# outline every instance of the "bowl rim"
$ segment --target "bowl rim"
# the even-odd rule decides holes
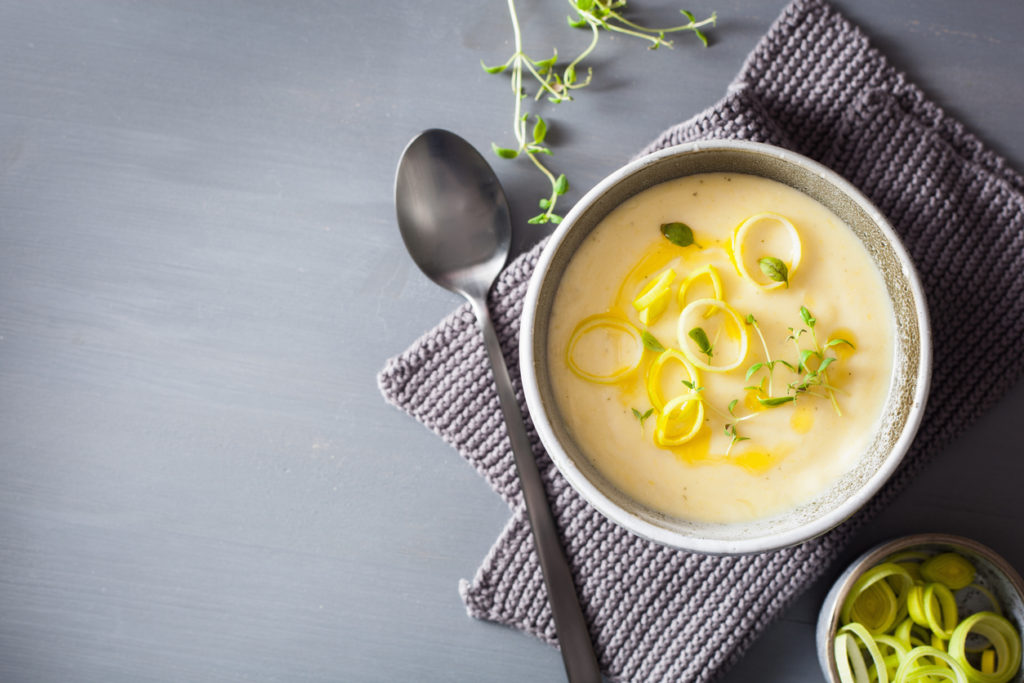
[[[864,194],[843,177],[817,161],[786,149],[763,143],[738,140],[710,140],[680,144],[640,157],[614,171],[591,189],[577,202],[552,234],[540,255],[525,296],[519,339],[520,367],[525,399],[532,421],[545,450],[559,471],[576,491],[595,509],[614,523],[643,538],[671,547],[707,554],[745,554],[779,549],[806,541],[833,529],[856,512],[882,487],[902,461],[921,423],[930,385],[932,364],[931,331],[925,295],[916,270],[901,241],[885,217]],[[877,226],[893,250],[911,291],[920,337],[916,383],[906,423],[885,461],[858,491],[824,515],[794,528],[743,539],[718,539],[684,535],[643,519],[618,505],[601,491],[577,466],[562,447],[543,407],[533,346],[533,339],[541,286],[557,252],[580,217],[607,191],[621,181],[659,163],[666,158],[715,151],[739,152],[772,158],[803,168],[829,183],[856,203]]]
[[[837,631],[842,604],[856,580],[866,571],[894,553],[920,546],[950,546],[956,549],[963,549],[983,558],[1002,574],[1016,591],[1020,599],[1024,602],[1024,579],[1008,561],[990,547],[973,539],[946,533],[925,532],[894,538],[877,544],[850,562],[833,584],[821,607],[816,628],[824,642],[817,642],[820,662],[829,683],[840,683],[835,673],[836,663],[834,650],[831,645]]]

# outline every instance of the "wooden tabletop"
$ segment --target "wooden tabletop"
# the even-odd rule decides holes
[[[122,0],[0,2],[0,682],[284,681],[564,681],[558,652],[527,635],[467,618],[457,591],[458,579],[471,577],[509,515],[504,505],[450,447],[382,401],[374,380],[382,365],[461,302],[422,276],[403,251],[392,206],[393,171],[404,143],[425,127],[448,127],[483,149],[511,143],[513,97],[506,77],[484,74],[478,62],[502,63],[513,50],[505,2],[126,2]],[[567,205],[667,128],[715,103],[784,4],[783,0],[718,0],[685,6],[700,16],[719,13],[708,50],[684,35],[673,50],[648,51],[639,41],[606,35],[592,57],[594,84],[569,104],[543,107],[556,151],[551,163],[571,179]],[[1023,3],[836,0],[901,70],[1017,168],[1024,169]],[[854,540],[845,560],[882,539],[923,530],[975,537],[1024,569],[1021,420],[1024,382],[935,457],[926,474]],[[828,581],[811,588],[774,623],[726,680],[820,681],[811,627]],[[567,4],[518,1],[528,52],[569,54],[586,43],[565,25]],[[526,224],[546,184],[526,163],[493,160],[512,203],[517,251],[535,243],[548,229]],[[637,18],[654,23],[675,21],[679,4],[665,0],[632,0]]]

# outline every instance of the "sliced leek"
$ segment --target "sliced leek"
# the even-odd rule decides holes
[[[612,384],[622,380],[637,369],[643,357],[643,344],[640,331],[626,320],[610,315],[597,315],[586,318],[578,324],[570,338],[566,356],[569,369],[578,376],[588,381],[601,384]],[[583,367],[577,360],[577,346],[585,337],[600,331],[609,334],[623,334],[632,339],[635,345],[633,352],[633,359],[607,372],[597,371]],[[605,342],[611,342],[613,338],[609,337]]]
[[[948,644],[949,654],[965,671],[971,683],[1005,683],[1015,676],[1021,665],[1021,639],[1014,627],[1006,618],[991,612],[978,612],[968,617],[958,624],[954,630]],[[968,661],[965,644],[969,633],[974,633],[987,638],[995,652],[995,669],[991,673],[977,669]]]
[[[854,638],[853,634],[846,632],[837,633],[833,643],[834,654],[837,665],[837,669],[841,683],[868,683],[869,679],[867,666],[862,653]]]
[[[867,650],[875,668],[878,683],[889,683],[888,669],[883,656],[874,638],[863,625],[856,622],[851,622],[840,629],[839,634],[847,634],[861,641],[861,646],[855,644],[852,648],[849,643],[844,643],[846,654],[850,659],[855,672],[865,668],[860,650],[862,645]],[[837,662],[843,662],[839,651],[838,638],[837,639],[836,652]],[[842,667],[840,663],[840,677],[843,681]],[[861,680],[855,676],[850,682]],[[868,680],[865,672],[864,681]]]
[[[994,673],[996,669],[995,663],[996,657],[995,649],[989,648],[983,651],[981,656],[980,669],[981,673],[989,674]]]
[[[671,299],[671,290],[665,289],[662,293],[653,300],[650,304],[639,311],[638,316],[641,323],[646,326],[650,326],[660,318],[667,309]]]
[[[842,683],[869,681],[901,683],[945,681],[956,683],[1007,683],[1020,671],[1022,651],[1021,638],[1013,624],[1001,615],[988,611],[975,613],[960,620],[954,590],[979,589],[972,581],[976,573],[974,566],[963,557],[952,553],[919,557],[903,553],[894,556],[865,572],[854,583],[840,610],[840,625],[833,643],[837,672]],[[967,639],[972,635],[986,644],[982,647],[967,647]],[[981,589],[997,610],[1000,606],[987,589]],[[873,670],[869,672],[863,652],[870,654]],[[884,647],[893,651],[885,655]]]
[[[714,299],[720,300],[724,300],[724,291],[719,273],[713,264],[708,264],[703,267],[692,271],[680,284],[677,296],[678,301],[681,307],[687,306],[686,296],[691,286],[698,280],[703,277],[707,277],[711,284]],[[704,318],[709,318],[715,313],[714,309],[710,309],[704,313]]]
[[[959,620],[957,612],[956,600],[949,588],[940,583],[934,582],[927,585],[923,595],[923,609],[927,624],[934,634],[942,640],[949,640]]]
[[[924,609],[924,586],[920,584],[916,584],[910,588],[907,597],[908,614],[915,624],[926,627],[929,625]]]
[[[704,298],[696,300],[685,306],[679,316],[677,335],[680,348],[688,360],[697,368],[711,372],[727,372],[733,370],[741,365],[747,356],[749,342],[745,324],[739,314],[725,302],[719,299]],[[738,335],[738,347],[735,353],[735,357],[721,364],[713,365],[707,360],[701,358],[696,350],[690,334],[692,328],[688,320],[695,312],[700,312],[704,309],[712,310],[728,317],[734,325]]]
[[[953,590],[957,590],[967,587],[974,581],[975,569],[972,564],[959,554],[950,552],[936,555],[924,561],[920,566],[920,572],[923,579],[933,582],[938,582]]]
[[[657,357],[648,370],[646,381],[646,387],[650,403],[656,411],[662,411],[665,407],[667,401],[662,394],[662,377],[665,364],[671,361],[675,361],[681,364],[686,372],[690,384],[694,387],[701,386],[698,372],[682,353],[674,349],[666,349]]]
[[[656,444],[663,446],[676,446],[684,444],[694,438],[703,426],[704,414],[703,402],[694,394],[685,394],[673,398],[666,403],[663,410],[658,414],[654,437]]]
[[[957,661],[949,654],[931,646],[919,646],[912,649],[903,660],[898,668],[894,679],[894,683],[908,683],[930,677],[938,676],[957,683],[971,683],[964,671]],[[925,657],[931,658],[935,664],[920,666],[917,661]],[[946,666],[941,666],[940,662]]]
[[[802,255],[802,243],[798,232],[790,220],[778,214],[767,212],[754,215],[741,222],[734,230],[731,241],[733,260],[739,274],[761,290],[769,291],[786,286],[788,282],[776,281],[765,283],[751,274],[745,265],[745,245],[753,229],[762,222],[771,221],[780,225],[790,239],[790,247],[789,260],[781,259],[785,264],[788,271],[788,281],[792,279],[800,263]]]
[[[882,634],[873,637],[876,644],[880,651],[883,646],[892,650],[892,654],[883,656],[886,667],[886,671],[890,679],[894,678],[896,670],[900,664],[907,655],[911,648],[903,644],[900,640],[893,636]]]
[[[641,322],[646,325],[650,325],[665,312],[671,299],[671,285],[676,277],[676,272],[671,268],[666,268],[646,285],[632,302],[633,306],[639,314]]]
[[[901,565],[893,563],[884,563],[870,569],[857,579],[841,609],[840,616],[843,623],[860,622],[873,634],[879,634],[889,630],[895,622],[899,612],[900,603],[912,588],[913,580]],[[897,596],[888,582],[889,578],[895,578],[902,583],[902,589]]]

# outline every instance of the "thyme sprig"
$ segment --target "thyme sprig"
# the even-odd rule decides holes
[[[828,349],[844,344],[854,348],[852,342],[839,338],[828,338],[824,345],[819,344],[815,331],[816,319],[805,306],[801,306],[800,314],[807,328],[797,333],[790,327],[790,337],[797,345],[799,354],[798,371],[803,373],[797,381],[789,384],[788,389],[794,396],[804,393],[821,396],[812,388],[819,387],[824,390],[826,398],[830,400],[837,415],[842,415],[836,396],[838,389],[829,382],[827,368],[839,358],[825,354]],[[813,348],[801,349],[798,342],[800,334],[809,331]],[[810,364],[817,360],[816,367]]]
[[[761,379],[761,384],[745,387],[765,395],[757,399],[762,406],[773,407],[796,401],[799,396],[814,396],[829,399],[838,415],[842,415],[836,395],[840,390],[829,382],[827,368],[838,360],[837,356],[827,355],[828,350],[842,344],[854,349],[852,342],[839,338],[828,338],[824,344],[819,344],[815,330],[817,320],[806,306],[800,306],[800,316],[806,327],[788,329],[790,333],[785,340],[794,343],[798,361],[794,364],[784,360],[772,358],[756,320],[752,314],[747,316],[747,323],[753,326],[762,342],[765,355],[765,361],[755,363],[748,368],[746,375],[747,381],[763,369],[767,370],[767,391],[765,391],[765,378]],[[785,395],[775,395],[772,381],[775,367],[781,364],[798,376],[795,381],[787,383]],[[805,333],[810,336],[811,346],[806,348],[799,342]]]
[[[573,100],[571,92],[589,86],[594,70],[588,66],[586,77],[581,79],[578,74],[581,64],[596,48],[603,30],[637,38],[648,42],[650,50],[663,46],[670,48],[674,45],[665,35],[673,33],[692,32],[706,47],[709,41],[701,29],[715,24],[716,14],[699,22],[690,11],[680,10],[688,23],[664,28],[645,27],[626,18],[621,11],[627,6],[627,0],[567,0],[576,15],[567,17],[570,26],[591,31],[591,42],[576,56],[561,68],[557,48],[553,49],[552,57],[533,59],[524,52],[521,28],[514,0],[507,0],[514,35],[514,53],[502,64],[493,67],[480,62],[487,73],[500,73],[511,69],[511,87],[514,94],[513,132],[516,142],[516,147],[504,147],[492,142],[492,149],[499,157],[512,159],[525,155],[550,183],[550,193],[538,201],[541,213],[529,219],[529,223],[559,223],[563,217],[555,211],[558,199],[569,190],[569,181],[563,173],[555,174],[539,155],[551,156],[552,152],[547,143],[548,124],[540,115],[524,111],[523,101],[527,96],[523,78],[535,81],[538,86],[533,100],[538,101],[543,97],[555,104]],[[533,121],[532,130],[527,134],[531,116]]]
[[[644,431],[644,424],[647,419],[653,414],[654,410],[652,407],[647,410],[642,412],[636,408],[631,408],[633,416],[637,419],[640,425],[641,433],[642,435]]]

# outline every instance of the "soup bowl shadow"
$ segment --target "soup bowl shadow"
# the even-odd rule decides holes
[[[767,551],[797,544],[829,531],[856,512],[884,485],[904,457],[921,420],[929,386],[931,367],[930,331],[924,294],[910,259],[883,214],[851,184],[825,166],[791,151],[764,144],[741,141],[706,141],[672,147],[637,160],[621,168],[589,191],[564,219],[543,250],[524,301],[520,343],[520,363],[526,402],[541,442],[561,474],[588,503],[613,522],[643,538],[688,551],[716,554],[741,554]],[[560,281],[575,252],[604,217],[629,198],[660,183],[695,174],[718,172],[742,173],[777,181],[799,190],[832,211],[855,232],[883,278],[895,322],[893,373],[881,419],[856,465],[817,496],[786,512],[745,522],[713,523],[669,516],[625,494],[593,465],[575,440],[557,406],[549,373],[547,342],[552,309]]]

